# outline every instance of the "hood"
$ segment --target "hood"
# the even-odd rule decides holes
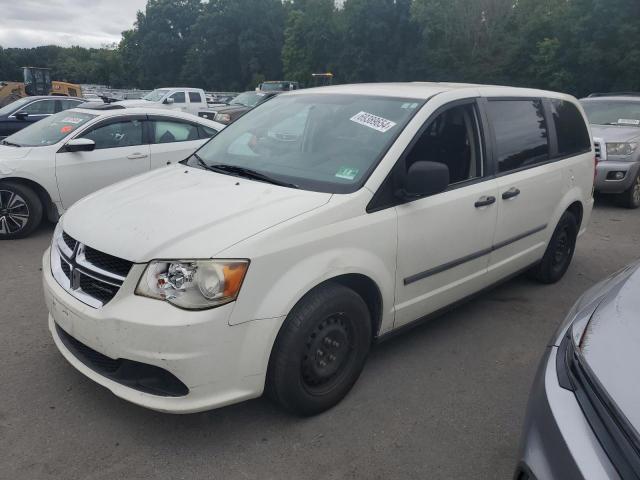
[[[635,269],[626,280],[612,289],[603,300],[594,313],[583,335],[581,342],[581,351],[586,362],[603,387],[634,427],[640,432],[640,390],[638,386],[638,366],[640,362],[640,292],[640,268],[636,265]]]
[[[640,127],[626,126],[617,126],[591,125],[592,135],[598,138],[603,138],[608,143],[617,143],[615,142],[624,143],[640,138]]]
[[[179,165],[153,171],[106,188],[86,197],[70,208],[63,218],[63,228],[69,235],[97,250],[138,263],[160,258],[208,258],[228,247],[275,225],[319,207],[328,202],[331,194],[293,189]]]

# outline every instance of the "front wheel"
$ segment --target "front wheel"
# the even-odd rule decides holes
[[[2,182],[0,185],[0,240],[5,240],[23,238],[29,235],[40,224],[43,214],[43,207],[37,194],[31,189],[19,183],[11,182]]]
[[[619,196],[619,200],[622,206],[631,209],[636,209],[640,207],[640,174],[639,172],[631,186],[624,192]]]
[[[578,231],[578,224],[574,215],[567,210],[562,216],[551,238],[541,262],[537,265],[529,272],[530,276],[542,283],[552,284],[560,280],[566,272],[570,264],[574,254]]]
[[[286,409],[299,415],[306,416],[318,414],[336,405],[349,391],[361,373],[370,348],[372,334],[369,310],[361,297],[352,290],[339,284],[327,283],[309,293],[295,306],[287,317],[276,340],[269,365],[266,389],[268,395]]]

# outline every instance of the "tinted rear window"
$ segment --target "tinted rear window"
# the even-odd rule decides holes
[[[562,156],[576,154],[587,151],[591,149],[591,142],[588,130],[582,115],[578,109],[573,103],[556,99],[552,99],[551,104],[553,119],[557,136],[558,144],[558,154]]]
[[[496,135],[498,167],[500,173],[535,165],[547,161],[549,156],[548,134],[543,105],[541,100],[496,100],[488,102],[488,113]]]
[[[200,93],[196,92],[189,92],[189,98],[191,103],[201,103],[202,101],[202,99]]]

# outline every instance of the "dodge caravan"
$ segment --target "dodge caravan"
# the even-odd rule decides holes
[[[71,207],[59,222],[43,260],[44,283],[51,334],[60,352],[76,369],[124,399],[155,410],[178,413],[202,411],[261,396],[265,392],[288,410],[301,415],[317,414],[337,404],[356,383],[372,344],[524,270],[543,283],[559,281],[571,262],[577,238],[586,228],[593,206],[594,151],[584,112],[574,97],[545,91],[457,84],[415,83],[332,86],[284,93],[244,115],[183,162],[130,179],[91,194]]]

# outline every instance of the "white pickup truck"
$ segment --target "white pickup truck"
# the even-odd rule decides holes
[[[208,108],[205,93],[203,89],[193,88],[170,87],[156,89],[145,95],[142,99],[117,101],[117,103],[126,107],[149,107],[151,102],[157,107],[178,110],[196,115],[198,111]]]

